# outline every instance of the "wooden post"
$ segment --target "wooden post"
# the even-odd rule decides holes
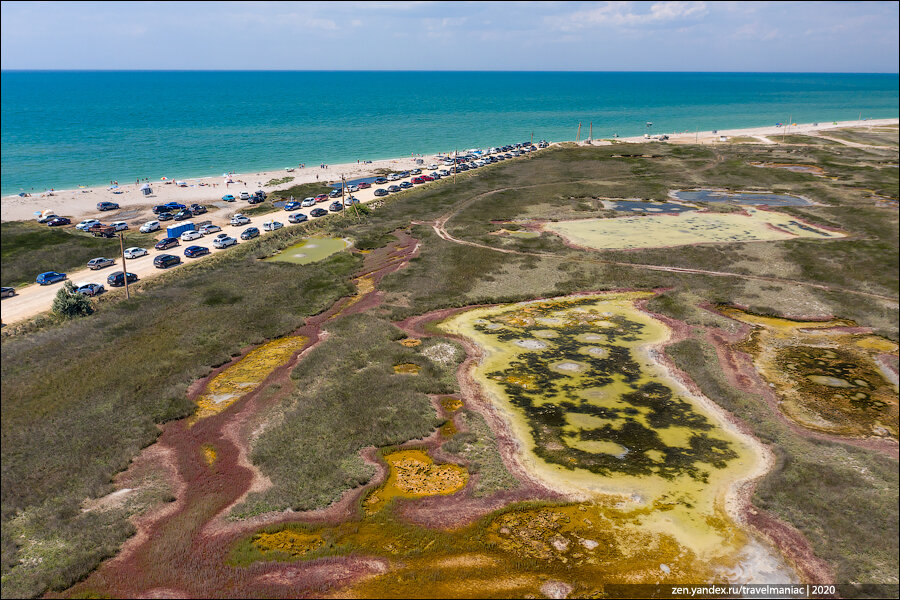
[[[126,299],[130,299],[130,294],[128,281],[126,263],[124,252],[124,234],[120,232],[119,234],[120,244],[120,251],[122,260],[123,268],[123,275],[126,295]]]
[[[592,120],[590,123],[589,136],[588,140],[592,142]]]
[[[577,144],[580,140],[580,136],[581,122],[579,122],[576,137],[576,142]]]

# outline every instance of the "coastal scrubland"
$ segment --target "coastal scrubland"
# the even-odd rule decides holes
[[[65,228],[56,229],[32,222],[8,221],[0,224],[0,234],[3,240],[0,252],[1,273],[0,282],[4,286],[15,286],[33,282],[37,273],[53,270],[65,272],[71,269],[82,268],[87,261],[93,258],[103,256],[115,258],[120,255],[120,243],[118,239],[98,238],[77,230]],[[134,232],[125,234],[125,246],[149,246],[156,242],[153,235]]]
[[[761,314],[812,318],[841,317],[897,341],[898,213],[882,199],[898,200],[897,148],[864,148],[790,135],[786,145],[678,146],[654,143],[552,149],[387,197],[359,220],[338,216],[279,232],[141,284],[131,301],[110,293],[91,317],[64,323],[39,319],[4,334],[2,367],[3,419],[3,596],[31,596],[70,587],[116,551],[133,530],[127,517],[178,495],[164,486],[147,486],[143,499],[109,510],[83,510],[87,503],[116,491],[112,478],[157,437],[160,425],[192,414],[187,387],[249,346],[289,334],[342,297],[353,295],[366,252],[382,248],[402,229],[416,240],[417,254],[378,283],[379,305],[327,323],[327,336],[298,363],[279,399],[257,417],[248,457],[272,486],[249,494],[228,516],[233,522],[286,510],[324,509],[350,489],[371,481],[375,471],[358,453],[368,446],[391,446],[426,437],[447,424],[428,397],[460,392],[455,370],[465,353],[456,345],[454,360],[442,364],[428,357],[428,348],[445,341],[436,331],[419,346],[404,346],[399,321],[436,310],[613,289],[657,290],[646,309],[688,324],[686,336],[664,352],[715,402],[737,418],[776,455],[776,464],[757,486],[752,503],[798,530],[841,582],[897,583],[897,459],[875,448],[813,437],[791,424],[755,390],[738,389],[725,374],[709,335],[738,336],[739,325],[711,308],[718,304],[737,305]],[[578,218],[617,218],[620,214],[602,207],[603,198],[667,201],[671,190],[700,187],[798,194],[815,202],[809,206],[775,209],[810,223],[843,231],[847,238],[694,245],[621,251],[594,251],[572,248],[548,231],[526,239],[501,232],[530,230],[535,223]],[[482,497],[510,487],[511,476],[496,450],[496,434],[478,413],[465,410],[455,420],[467,430],[442,445],[443,450],[483,474]],[[353,239],[357,250],[305,266],[259,261],[312,230]],[[821,166],[826,176],[755,166],[750,163],[800,163]],[[396,374],[394,366],[416,364],[418,374]]]

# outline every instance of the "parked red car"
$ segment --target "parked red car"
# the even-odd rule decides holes
[[[328,194],[320,194],[315,197],[316,204],[317,203],[323,202],[325,201],[329,198]]]
[[[416,177],[412,179],[411,178],[411,183],[414,184],[421,184],[425,182],[421,177]]]
[[[371,187],[371,184],[366,182],[362,182],[356,185],[360,189],[366,189]]]
[[[426,182],[434,181],[434,178],[428,175],[423,175],[419,178],[422,180]]]

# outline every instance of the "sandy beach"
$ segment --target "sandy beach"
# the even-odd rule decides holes
[[[721,137],[757,137],[761,143],[779,143],[779,136],[797,134],[814,134],[834,129],[853,127],[868,127],[898,125],[900,119],[876,119],[818,123],[796,124],[787,124],[783,127],[772,126],[740,129],[721,129],[716,131],[672,132],[656,130],[651,133],[651,137],[668,134],[670,143],[718,143]],[[646,141],[642,136],[619,138],[620,141],[635,142]],[[859,144],[847,143],[852,146]]]
[[[421,156],[333,165],[322,168],[318,165],[293,168],[292,173],[284,169],[230,175],[234,183],[226,184],[223,176],[192,178],[169,178],[165,181],[149,181],[153,193],[146,197],[140,190],[143,183],[118,181],[118,188],[96,187],[71,190],[56,190],[24,197],[15,195],[3,197],[0,206],[0,215],[3,221],[34,219],[37,211],[51,210],[61,216],[66,216],[77,222],[85,218],[102,216],[104,220],[109,220],[109,213],[99,213],[96,208],[97,202],[108,201],[118,203],[123,211],[128,210],[132,213],[145,209],[147,220],[152,218],[151,206],[175,201],[185,204],[218,202],[226,193],[237,197],[243,190],[252,193],[259,189],[271,192],[301,184],[319,181],[325,183],[340,181],[342,175],[348,180],[375,174],[376,169],[408,170],[417,167],[416,158],[424,160],[424,166],[440,162],[436,155]],[[266,182],[293,176],[290,182],[269,186]],[[176,186],[175,181],[183,181],[187,187]],[[124,219],[130,222],[139,215],[135,214]]]
[[[35,212],[47,210],[72,218],[73,222],[101,215],[95,205],[103,200],[119,203],[123,210],[132,209],[127,220],[143,217],[152,218],[150,208],[154,205],[175,201],[189,204],[194,202],[207,203],[217,201],[225,194],[237,195],[242,191],[252,192],[260,188],[270,192],[304,183],[339,181],[342,175],[349,179],[373,175],[376,169],[408,170],[416,167],[415,158],[423,158],[425,165],[439,162],[436,154],[366,162],[329,165],[327,170],[311,164],[288,173],[285,169],[231,175],[234,183],[226,185],[223,176],[183,179],[187,187],[176,186],[173,181],[183,181],[176,176],[166,181],[150,181],[154,193],[145,197],[140,190],[141,183],[119,181],[119,188],[97,187],[69,190],[54,190],[50,196],[46,192],[28,197],[4,196],[0,205],[0,217],[3,221],[35,219]],[[755,137],[762,143],[778,143],[778,136],[786,132],[784,127],[768,127],[679,133],[654,131],[652,136],[669,135],[668,143],[719,143],[720,137]],[[898,125],[899,119],[871,120],[789,125],[786,134],[815,134],[845,127]],[[267,181],[293,176],[293,181],[275,186],[266,186]],[[617,139],[623,142],[640,142],[647,141],[641,136]],[[610,143],[594,139],[593,144]]]

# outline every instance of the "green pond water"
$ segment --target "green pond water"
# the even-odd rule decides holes
[[[267,259],[276,261],[287,262],[304,265],[322,260],[335,253],[344,250],[350,245],[346,240],[339,238],[324,238],[314,237],[305,239],[300,242],[289,247],[277,254]]]

